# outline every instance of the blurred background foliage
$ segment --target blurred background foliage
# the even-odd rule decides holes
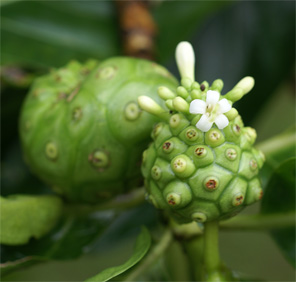
[[[293,126],[295,119],[295,1],[151,1],[150,6],[152,15],[158,27],[158,35],[156,39],[157,53],[157,61],[168,68],[175,76],[179,77],[174,57],[175,47],[179,41],[186,40],[192,42],[196,55],[196,77],[199,82],[206,80],[211,82],[217,78],[224,79],[224,93],[231,89],[242,77],[249,75],[255,77],[255,89],[236,105],[246,124],[256,128],[260,142]],[[1,5],[1,156],[1,194],[6,195],[19,193],[35,194],[52,193],[49,189],[35,177],[31,173],[23,162],[18,137],[18,118],[22,102],[34,77],[42,74],[54,67],[60,67],[74,59],[82,61],[92,58],[102,60],[108,57],[122,55],[117,13],[113,1],[22,1],[2,0]],[[70,209],[65,212],[58,226],[41,240],[31,240],[29,244],[19,247],[1,247],[4,281],[76,281],[86,279],[108,266],[112,266],[125,261],[131,253],[131,247],[142,224],[152,227],[157,225],[158,214],[150,205],[144,204],[136,208],[122,212],[109,211],[84,214]],[[295,273],[267,233],[223,231],[221,235],[221,249],[222,257],[228,266],[253,277],[275,281],[294,281]],[[35,261],[49,260],[66,260],[54,261],[25,268],[12,272],[15,268],[28,265]],[[276,168],[284,159],[281,153],[274,158]],[[260,210],[258,205],[245,210],[245,214]],[[287,151],[285,156],[291,156],[296,152],[293,147]],[[279,241],[280,234],[273,234],[275,240]],[[295,210],[295,205],[291,205],[290,210]],[[292,237],[289,241],[296,245]],[[271,210],[276,211],[274,205]]]

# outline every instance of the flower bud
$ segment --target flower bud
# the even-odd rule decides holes
[[[179,43],[176,49],[176,60],[178,68],[182,78],[188,78],[192,80],[190,81],[194,81],[194,70],[195,58],[193,49],[191,44],[188,42],[183,41]]]
[[[176,94],[169,89],[169,88],[161,86],[161,87],[158,88],[158,95],[164,100],[172,99],[176,97]]]

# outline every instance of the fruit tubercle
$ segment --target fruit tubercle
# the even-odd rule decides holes
[[[231,106],[254,87],[254,79],[250,77],[245,77],[230,91],[221,97],[223,82],[220,78],[216,80],[210,85],[206,80],[200,83],[194,81],[194,55],[192,47],[182,42],[177,48],[176,57],[181,76],[181,85],[174,90],[163,87],[158,87],[158,95],[165,103],[163,108],[152,99],[145,96],[139,96],[138,101],[140,108],[164,120],[155,126],[152,133],[153,141],[143,155],[142,172],[145,178],[145,184],[148,194],[147,198],[158,208],[169,211],[170,215],[180,223],[188,223],[192,221],[202,222],[225,219],[235,215],[245,206],[261,199],[263,193],[258,174],[264,162],[264,155],[253,147],[256,137],[256,131],[249,127],[245,127],[237,110]]]

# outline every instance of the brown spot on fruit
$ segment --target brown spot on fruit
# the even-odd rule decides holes
[[[95,167],[98,168],[98,171],[101,172],[105,170],[110,164],[110,162],[109,157],[107,153],[101,150],[96,150],[90,155],[88,157],[89,162]]]
[[[233,196],[232,204],[233,206],[237,206],[241,205],[244,201],[244,194],[240,193],[236,194]]]
[[[233,126],[233,130],[236,135],[239,135],[241,133],[241,129],[239,125],[238,124],[234,124]]]
[[[205,150],[204,148],[200,148],[200,147],[196,149],[195,152],[196,155],[199,156],[203,155]]]
[[[188,129],[186,132],[186,138],[190,141],[194,141],[196,140],[198,136],[198,132],[194,129],[190,128],[192,129]]]
[[[162,148],[163,152],[168,153],[169,153],[173,150],[173,146],[174,147],[172,142],[168,141],[166,141],[165,143],[164,141]]]
[[[173,205],[177,204],[176,203],[173,199],[170,199],[168,202],[168,204]]]
[[[205,90],[205,85],[203,84],[200,85],[200,90],[203,91]]]
[[[217,189],[219,185],[219,182],[217,178],[213,176],[212,176],[205,178],[204,184],[205,188],[209,191],[213,191]]]
[[[171,144],[170,142],[165,142],[163,146],[163,149],[166,150],[170,148]]]
[[[169,193],[166,197],[167,203],[172,206],[179,205],[181,202],[181,196],[179,194],[172,192],[173,193]]]
[[[203,146],[197,146],[194,151],[194,156],[200,159],[205,157],[207,154],[208,153],[206,148]]]
[[[206,183],[207,188],[211,189],[215,189],[216,187],[216,181],[212,179],[210,180]]]

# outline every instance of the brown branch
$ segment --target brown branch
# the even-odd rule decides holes
[[[117,7],[121,32],[122,36],[123,46],[123,51],[125,55],[135,57],[143,58],[151,60],[154,60],[155,54],[155,40],[157,29],[153,19],[149,12],[148,1],[140,1],[134,0],[128,1],[116,0],[115,2]]]

